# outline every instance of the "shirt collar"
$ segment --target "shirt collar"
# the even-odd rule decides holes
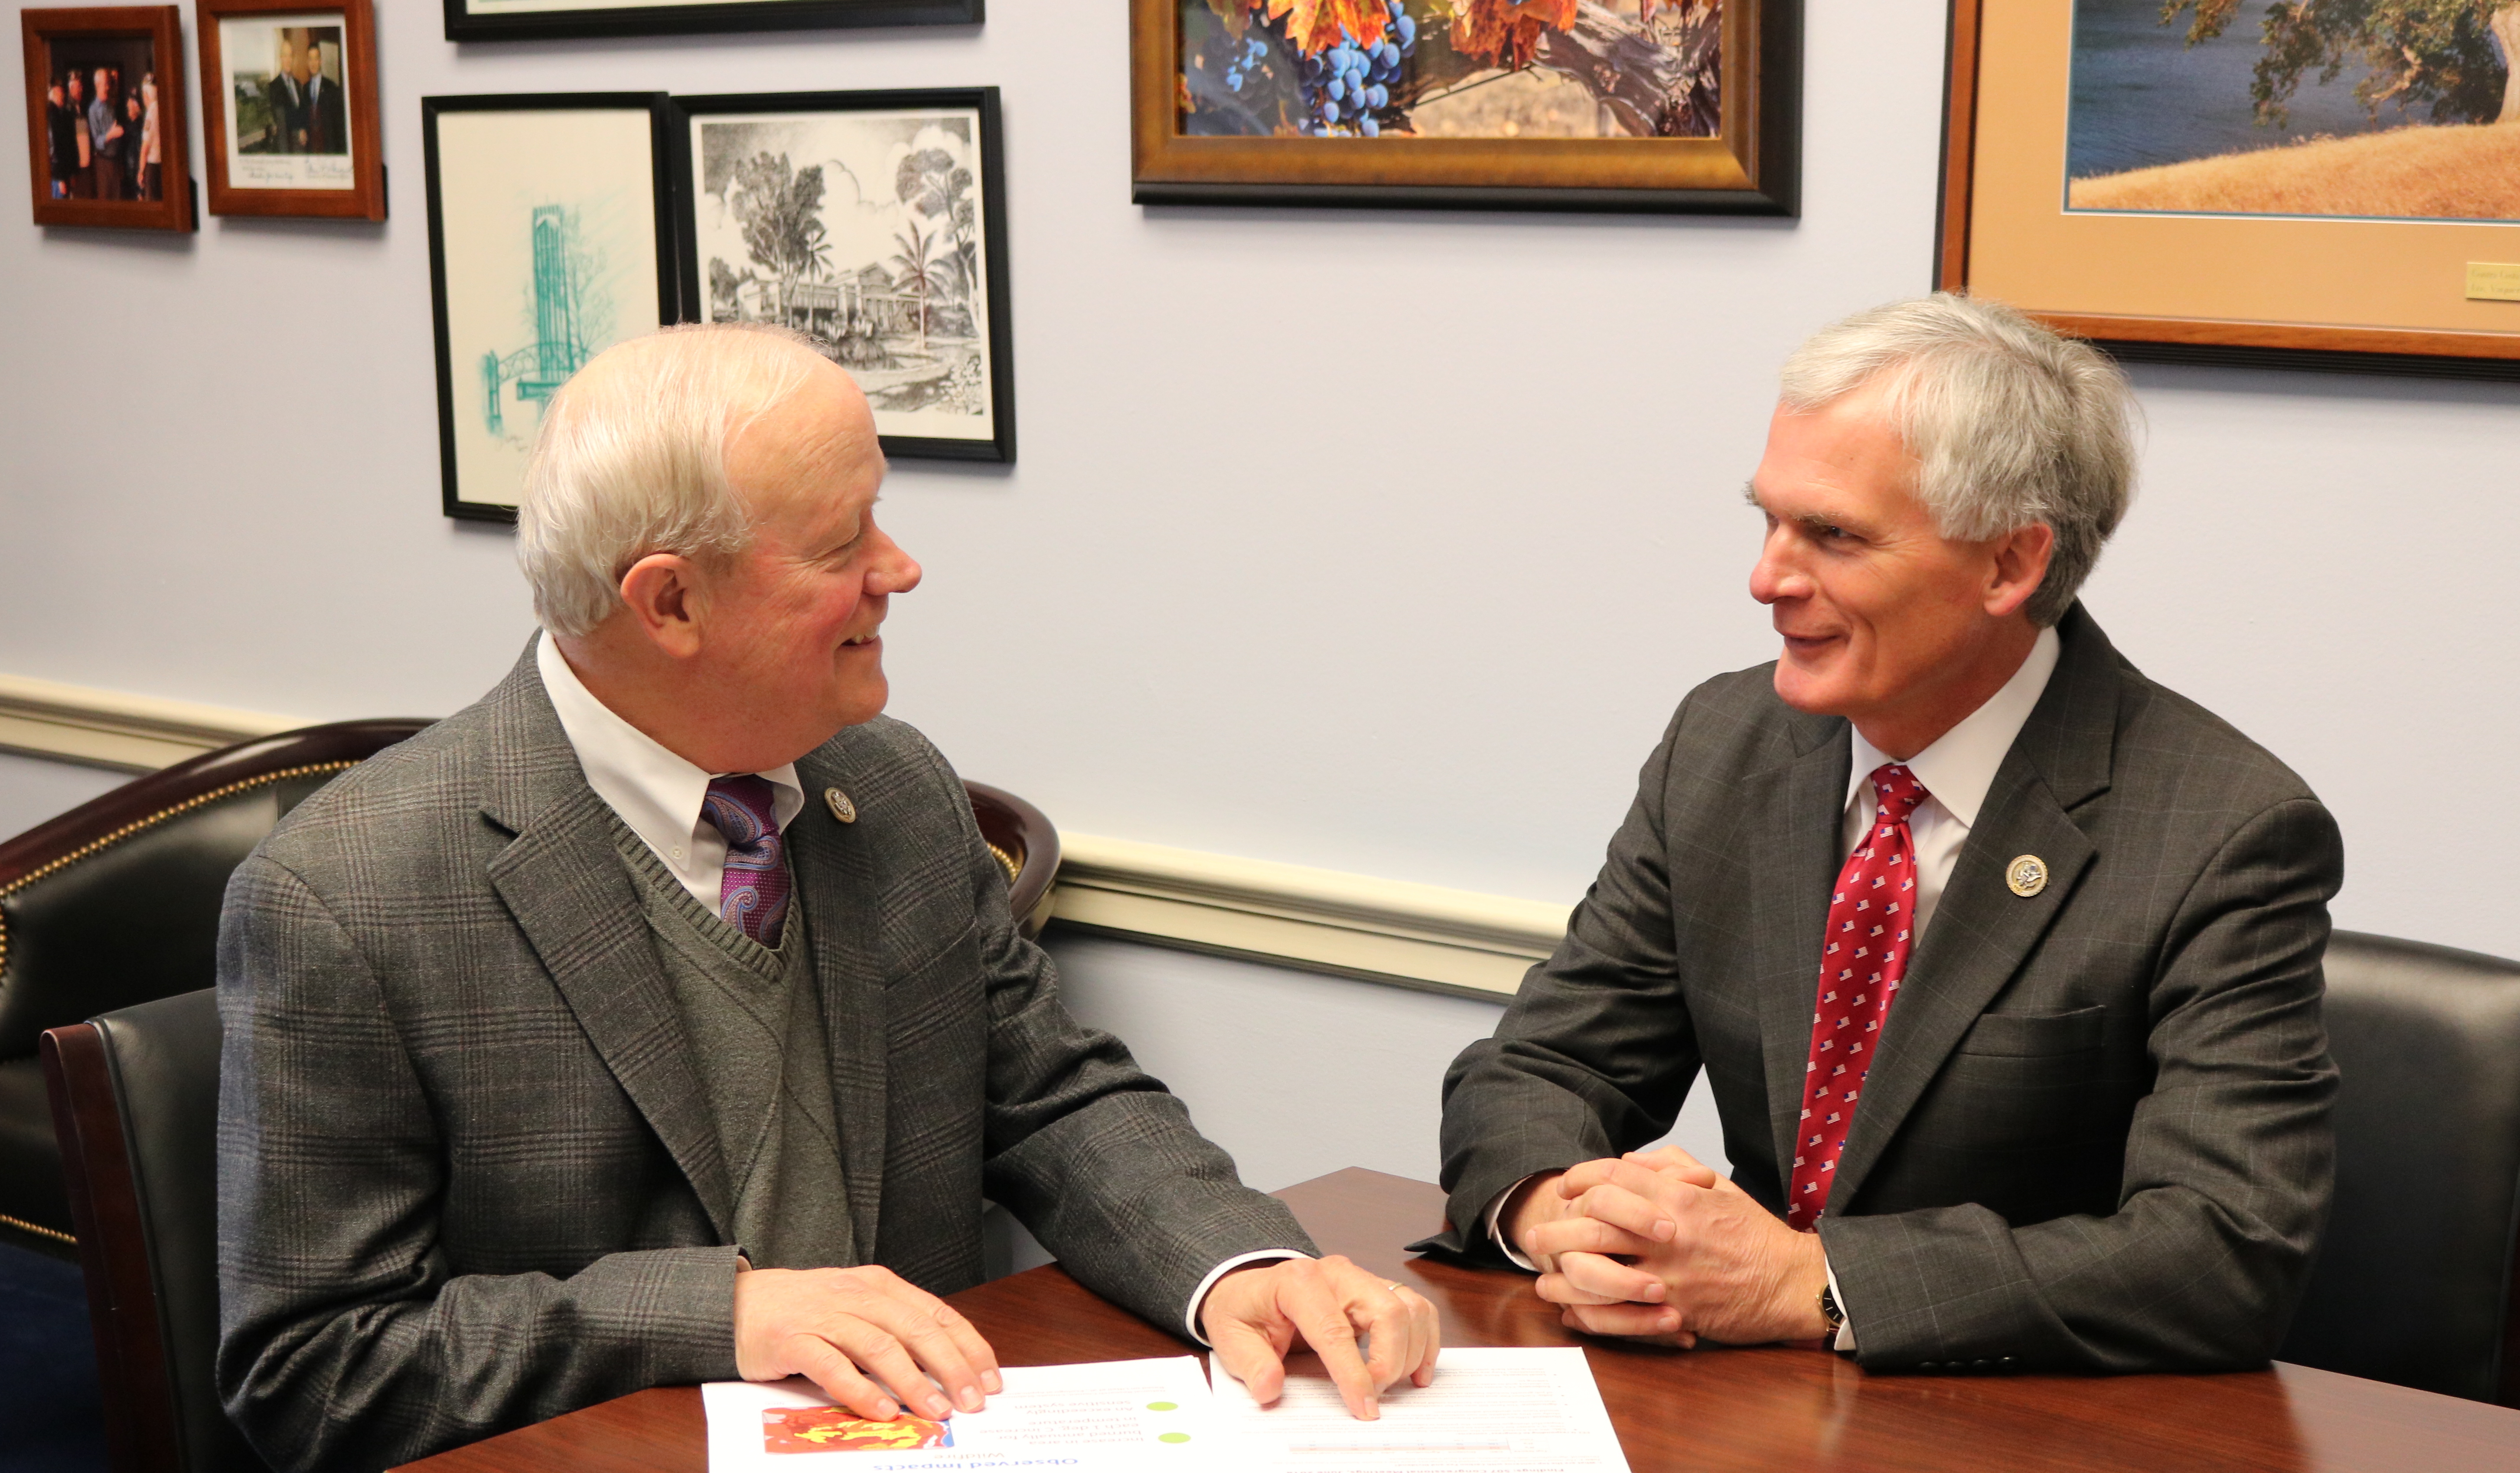
[[[2061,641],[2052,627],[2041,630],[2030,653],[1999,692],[1945,735],[1904,763],[1932,797],[1966,827],[1972,827],[2003,759],[2041,696],[2057,664]],[[1857,732],[1853,732],[1853,759],[1848,789],[1849,804],[1868,785],[1871,773],[1890,759]]]
[[[536,665],[564,734],[576,753],[590,786],[644,842],[660,854],[670,854],[690,845],[701,821],[702,806],[712,775],[671,751],[611,710],[585,688],[546,631],[537,641]],[[803,788],[793,763],[758,773],[774,786],[774,816],[783,831],[803,808]]]

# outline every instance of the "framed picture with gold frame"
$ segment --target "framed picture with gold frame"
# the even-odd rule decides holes
[[[2285,7],[2244,12],[2228,0],[1955,0],[1936,285],[1997,297],[2133,358],[2520,379],[2520,83],[2509,80],[2494,0],[2435,6],[2446,24],[2402,36],[2386,30],[2388,7]]]
[[[1800,0],[1131,0],[1134,200],[1141,204],[1234,204],[1794,214],[1798,208]]]
[[[145,229],[191,233],[199,223],[188,160],[180,10],[169,5],[22,10],[22,15],[33,218],[35,224]]]
[[[383,220],[386,213],[372,8],[369,0],[196,0],[202,91],[210,213]]]

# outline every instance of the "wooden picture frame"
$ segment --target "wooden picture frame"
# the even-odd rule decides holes
[[[444,0],[444,35],[449,42],[556,39],[606,36],[711,33],[848,27],[982,23],[985,0],[635,0],[608,5],[584,6],[562,0]]]
[[[660,92],[423,97],[422,110],[444,513],[452,518],[514,522],[525,457],[543,405],[574,370],[609,344],[676,321],[679,296],[666,165],[666,99]]]
[[[194,232],[199,218],[189,164],[180,10],[167,5],[24,10],[21,12],[27,108],[32,219],[39,224]],[[100,151],[90,142],[88,121],[99,99],[85,95],[101,70],[119,96],[106,101],[109,114],[141,103],[134,132],[108,134],[120,147]],[[145,122],[154,110],[157,135],[152,148]],[[56,106],[49,95],[56,83],[64,88],[64,102]],[[125,135],[141,141],[137,151],[119,142]],[[130,85],[129,72],[140,73],[141,85]],[[127,118],[113,118],[117,130]]]
[[[2479,298],[2472,264],[2500,268],[2520,297],[2520,223],[2443,214],[2419,198],[2376,206],[2320,149],[2397,147],[2385,138],[2336,135],[2289,125],[2314,105],[2336,112],[2359,79],[2358,62],[2341,78],[2320,82],[2315,66],[2274,94],[2281,115],[2251,100],[2252,77],[2283,79],[2284,53],[2222,57],[2214,101],[2241,111],[2216,143],[2200,132],[2206,112],[2165,93],[2173,78],[2192,76],[2199,46],[2259,46],[2256,13],[2197,44],[2187,15],[2162,22],[2159,1],[1954,0],[1935,286],[1992,295],[2129,359],[2506,379],[2520,378],[2520,300]],[[2377,114],[2367,130],[2427,147],[2459,141],[2422,115]],[[2356,124],[2362,102],[2353,98],[2344,122]],[[2074,67],[2095,67],[2078,88]],[[2149,84],[2140,96],[2118,76]],[[2138,145],[2153,154],[2111,157]]]
[[[672,166],[683,319],[690,321],[769,321],[804,331],[867,391],[886,456],[1012,464],[1015,455],[1013,377],[1000,99],[995,87],[680,97],[672,99]],[[777,200],[801,205],[792,241],[765,240],[743,223],[749,200]],[[836,169],[856,182],[856,208],[841,214],[821,208],[828,174]]]
[[[209,212],[215,215],[280,216],[384,220],[386,209],[372,0],[196,0]]]
[[[1500,29],[1481,29],[1468,9],[1446,0],[1358,0],[1341,13],[1363,18],[1366,36],[1343,27],[1330,6],[1271,15],[1271,0],[1131,0],[1134,201],[1142,204],[1227,204],[1795,214],[1798,209],[1802,0],[1642,0],[1636,18],[1576,0],[1532,0]],[[1298,35],[1303,16],[1322,17]]]

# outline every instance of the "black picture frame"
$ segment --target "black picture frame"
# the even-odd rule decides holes
[[[1690,75],[1663,78],[1639,97],[1626,85],[1631,75],[1600,61],[1636,43],[1642,22],[1567,3],[1576,29],[1562,32],[1539,18],[1528,54],[1514,66],[1469,60],[1458,47],[1419,47],[1418,34],[1451,36],[1460,11],[1445,0],[1402,0],[1416,52],[1372,91],[1373,135],[1351,136],[1347,118],[1328,118],[1329,137],[1288,131],[1323,125],[1304,113],[1323,54],[1295,44],[1289,16],[1254,22],[1256,0],[1128,0],[1131,34],[1132,200],[1140,205],[1214,205],[1798,215],[1800,196],[1803,0],[1664,0],[1648,8],[1688,28],[1683,47],[1718,73],[1714,102]],[[1420,132],[1419,111],[1447,95],[1408,96],[1412,88],[1440,85],[1463,92],[1528,71],[1618,79],[1596,89],[1599,108],[1628,107],[1639,124],[1669,130],[1608,137],[1440,136]],[[1255,108],[1254,90],[1292,108],[1276,114],[1272,131],[1208,131],[1184,120],[1203,112]],[[1235,40],[1259,47],[1246,73],[1218,51],[1193,26],[1222,25]],[[1497,72],[1478,80],[1428,81],[1445,65]],[[1230,83],[1240,102],[1218,104],[1208,83]]]
[[[976,235],[980,314],[986,329],[970,335],[982,354],[987,416],[983,437],[952,437],[886,430],[885,422],[893,417],[876,376],[885,370],[862,371],[833,353],[876,402],[881,447],[887,457],[1010,464],[1015,460],[1015,407],[1007,243],[1007,213],[1000,95],[996,87],[951,88],[672,97],[669,153],[682,321],[712,321],[712,302],[702,281],[704,250],[698,234],[702,181],[696,171],[693,139],[696,121],[732,115],[862,113],[970,112],[976,120]],[[842,286],[838,275],[849,263],[833,262],[832,320],[861,321],[874,314],[874,296]],[[792,320],[793,305],[781,302],[779,321],[815,330],[814,306],[804,305],[804,322]],[[927,357],[933,350],[923,318],[918,353]],[[870,331],[860,337],[880,352],[884,337]],[[758,284],[755,301],[766,300],[766,284]]]
[[[469,0],[444,0],[444,35],[449,42],[563,39],[599,36],[626,36],[941,24],[981,24],[986,0],[718,0],[714,3],[509,11],[475,15]]]
[[[422,110],[444,515],[453,518],[515,523],[516,504],[467,494],[488,488],[464,484],[458,415],[467,398],[459,392],[453,320],[456,310],[449,279],[448,182],[444,175],[440,125],[447,116],[481,113],[615,112],[644,114],[648,157],[644,171],[652,220],[656,271],[654,327],[676,322],[681,291],[675,269],[675,235],[668,175],[667,98],[662,92],[512,94],[423,97]],[[547,243],[540,208],[531,221],[537,307],[537,341],[510,357],[520,359],[538,351],[554,330],[542,309],[541,276]],[[604,342],[588,342],[568,333],[562,339],[573,344],[568,355],[580,361],[613,340],[646,330],[645,313],[633,313],[631,332],[615,332]],[[537,356],[529,397],[543,397],[561,381]],[[497,433],[501,390],[498,379],[489,379],[486,418]],[[581,154],[562,158],[558,172],[570,175],[589,168]],[[641,301],[635,274],[627,284],[634,301]],[[513,380],[525,395],[526,377],[521,373]],[[490,361],[505,363],[493,346]]]

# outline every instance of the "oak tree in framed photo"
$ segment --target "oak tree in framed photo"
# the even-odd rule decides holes
[[[1800,0],[1131,0],[1135,200],[1141,203],[1229,203],[1723,212],[1792,215],[1797,209]]]
[[[658,93],[424,97],[422,103],[433,302],[444,513],[452,517],[514,521],[527,456],[549,400],[579,368],[607,347],[675,321],[677,300],[664,162],[665,99]]]
[[[185,131],[184,70],[178,8],[172,5],[22,10],[22,15],[33,221],[40,225],[97,226],[191,233],[197,225]]]
[[[2520,2],[2466,0],[2240,7],[2235,0],[1955,0],[1938,285],[1996,296],[2135,357],[2520,378]]]
[[[886,456],[1011,463],[1014,458],[1014,415],[999,101],[996,88],[674,97],[673,164],[684,317],[704,322],[767,322],[803,333],[866,392]]]
[[[985,0],[444,0],[444,34],[448,41],[565,39],[585,36],[677,34],[838,27],[981,23]]]
[[[196,0],[204,104],[209,207],[211,214],[383,219],[385,212],[373,19],[370,0]]]

